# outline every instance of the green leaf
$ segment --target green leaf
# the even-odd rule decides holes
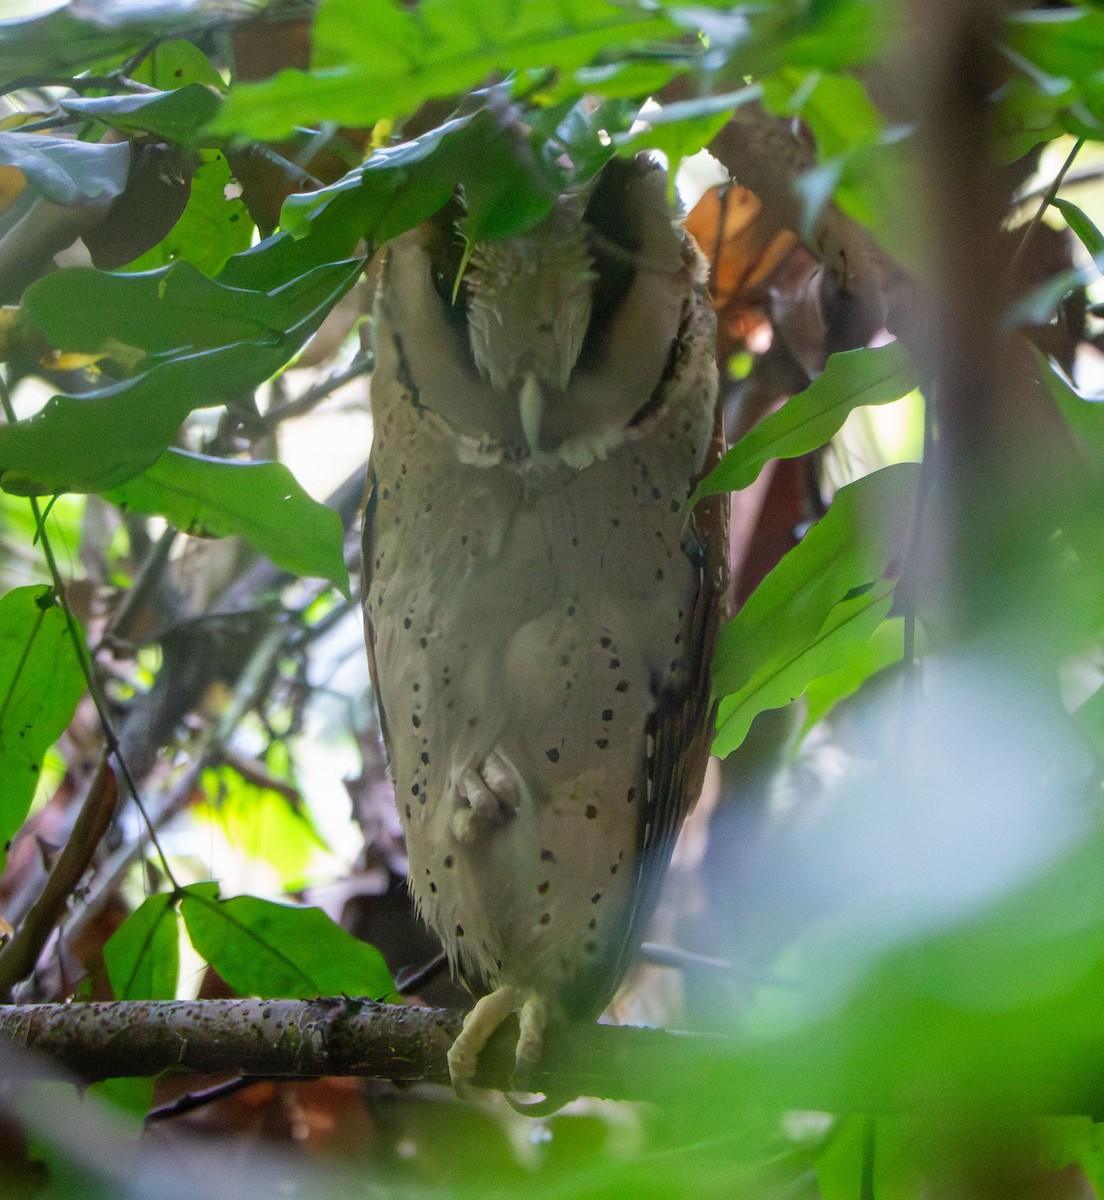
[[[529,227],[550,211],[563,181],[563,170],[539,161],[528,141],[484,108],[475,114],[450,120],[419,139],[376,151],[365,163],[328,188],[287,198],[281,214],[282,228],[298,234],[314,223],[340,229],[349,244],[362,237],[377,245],[409,229],[442,208],[459,184],[465,195],[464,232],[473,239],[502,237]]]
[[[394,991],[393,981],[382,957],[375,948],[349,935],[318,908],[296,908],[249,896],[220,900],[217,883],[203,883],[184,888],[181,909],[193,946],[237,993],[268,998],[311,998],[335,994],[380,999]]]
[[[196,455],[171,448],[144,472],[105,494],[120,507],[148,515],[161,515],[182,531],[199,536],[239,535],[279,566],[295,574],[324,578],[348,596],[349,584],[343,553],[344,530],[338,513],[308,496],[287,467],[277,462],[243,463]]]
[[[890,618],[879,624],[866,642],[851,647],[839,669],[811,681],[805,689],[806,707],[803,730],[807,731],[829,714],[838,703],[856,694],[870,680],[884,670],[902,662],[904,654],[904,621],[898,618]]]
[[[38,415],[0,428],[0,487],[17,494],[108,491],[152,466],[167,448],[184,418],[194,409],[216,405],[257,387],[282,367],[302,345],[360,273],[360,261],[324,264],[270,293],[248,292],[211,282],[184,262],[144,275],[116,275],[80,269],[55,273],[32,285],[25,303],[49,340],[82,352],[112,351],[117,337],[129,348],[159,356],[144,373],[75,398],[55,395]],[[249,339],[226,344],[227,339],[244,336]]]
[[[192,176],[189,197],[183,213],[169,232],[161,241],[122,269],[128,272],[142,272],[164,267],[176,261],[188,262],[207,276],[215,276],[223,269],[230,257],[247,249],[252,241],[254,223],[243,201],[237,196],[227,197],[233,182],[233,176],[224,154],[218,150],[205,149],[198,152],[200,162]]]
[[[740,745],[757,713],[791,703],[813,680],[839,669],[852,649],[866,642],[890,613],[899,560],[913,515],[917,465],[900,463],[867,476],[840,490],[826,514],[765,578],[733,620],[721,630],[713,666],[715,694],[721,698],[714,752],[723,757]]]
[[[850,412],[859,406],[888,404],[901,398],[917,387],[916,373],[901,343],[893,342],[881,347],[841,352],[830,356],[822,374],[804,391],[790,398],[782,407],[764,419],[728,451],[716,468],[699,484],[693,500],[718,492],[746,488],[770,459],[796,457],[820,447],[839,431]]]
[[[47,588],[39,585],[17,588],[0,597],[0,868],[11,839],[28,815],[44,754],[68,726],[85,686],[84,675],[62,611]]]
[[[186,144],[192,140],[201,126],[212,120],[222,105],[220,97],[210,88],[200,83],[190,83],[175,90],[90,98],[63,98],[59,103],[63,110],[81,118],[95,120],[129,134],[148,133],[168,141]]]
[[[1070,428],[1081,440],[1085,447],[1093,456],[1099,466],[1104,466],[1104,402],[1087,399],[1079,394],[1058,371],[1047,357],[1032,346],[1038,378]]]
[[[179,945],[178,918],[173,895],[166,893],[150,895],[119,927],[104,946],[104,959],[114,995],[116,1000],[167,1000],[176,998],[179,969]]]
[[[126,185],[130,161],[130,145],[125,142],[100,144],[19,132],[0,132],[0,164],[18,168],[26,176],[29,186],[43,198],[64,205],[94,202],[102,205],[120,195]]]
[[[1098,270],[1104,271],[1104,236],[1092,220],[1079,207],[1064,199],[1055,197],[1051,202],[1062,214],[1068,224],[1093,259]]]
[[[117,274],[83,267],[57,271],[35,282],[23,299],[23,310],[54,348],[91,354],[109,352],[121,345],[150,356],[181,357],[246,341],[276,348],[298,341],[288,358],[306,337],[302,328],[316,318],[320,308],[335,301],[359,270],[359,260],[328,264],[270,289],[248,289],[210,279],[187,262],[177,262],[160,270],[134,274]],[[115,357],[125,365],[129,356],[116,352]]]
[[[529,68],[554,68],[567,73],[623,48],[674,35],[678,28],[649,6],[603,0],[566,0],[553,6],[539,0],[427,0],[412,10],[390,0],[329,0],[320,7],[313,34],[317,67],[313,74],[286,70],[263,82],[239,85],[231,91],[226,107],[212,127],[217,134],[237,133],[267,140],[287,135],[295,126],[325,120],[359,127],[377,119],[412,112],[427,99],[466,92],[497,72],[523,71]]]

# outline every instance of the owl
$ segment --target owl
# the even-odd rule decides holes
[[[640,158],[611,161],[589,188],[561,198],[540,225],[519,236],[465,246],[454,206],[385,247],[375,310],[374,433],[363,534],[364,601],[370,664],[408,852],[410,884],[419,912],[440,937],[455,973],[479,996],[447,1058],[454,1083],[469,1081],[488,1038],[513,1013],[519,1017],[518,1080],[537,1062],[548,1022],[595,1019],[613,996],[642,935],[683,819],[701,788],[713,723],[708,669],[725,582],[727,509],[714,498],[688,508],[694,484],[720,453],[713,317],[700,253],[669,211],[664,171]]]

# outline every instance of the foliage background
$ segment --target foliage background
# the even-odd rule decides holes
[[[5,1064],[2,1172],[8,1194],[201,1195],[228,1187],[309,1195],[557,1195],[1086,1196],[1103,1184],[1099,1127],[1104,929],[1100,817],[1102,569],[1098,212],[1104,13],[1097,5],[774,0],[759,6],[448,0],[196,5],[72,5],[0,24],[0,301],[6,423],[0,427],[0,823],[5,851],[0,989],[8,1001],[342,995],[459,1004],[412,913],[357,628],[355,527],[369,423],[371,251],[463,191],[471,239],[520,233],[615,154],[660,151],[690,188],[706,145],[736,184],[703,196],[687,220],[712,262],[733,451],[702,490],[734,490],[734,614],[714,661],[722,767],[686,834],[655,936],[685,948],[677,972],[647,968],[617,1013],[727,1037],[688,1046],[685,1070],[647,1107],[589,1101],[535,1124],[493,1100],[467,1107],[439,1090],[368,1081],[106,1080],[83,1094],[16,1058]]]

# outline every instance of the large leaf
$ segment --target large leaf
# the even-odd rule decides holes
[[[104,961],[116,1000],[166,1000],[175,998],[179,971],[179,943],[178,918],[173,895],[166,893],[150,895],[115,931],[104,946]]]
[[[721,631],[714,660],[714,692],[721,698],[714,752],[723,757],[740,745],[757,713],[792,702],[812,680],[839,669],[850,649],[865,642],[888,615],[902,552],[913,513],[917,466],[901,463],[865,477],[839,491],[827,513],[765,578],[733,620]]]
[[[350,244],[362,236],[377,244],[392,238],[438,211],[460,185],[465,193],[465,233],[472,238],[498,237],[519,231],[536,222],[552,208],[562,180],[562,171],[540,161],[526,140],[485,108],[474,114],[452,119],[421,138],[377,151],[365,163],[331,186],[312,193],[290,196],[281,212],[281,225],[288,230],[301,233],[311,221],[339,229]]]
[[[191,141],[198,129],[211,120],[221,107],[220,97],[210,88],[197,81],[171,91],[88,98],[65,98],[60,101],[62,109],[80,118],[97,120],[129,134],[149,133],[166,140],[182,143]]]
[[[158,356],[143,373],[76,398],[55,395],[35,417],[0,428],[0,487],[19,494],[112,490],[151,466],[165,451],[187,413],[251,391],[281,368],[310,336],[360,272],[360,261],[324,264],[271,293],[246,292],[213,283],[185,263],[144,275],[116,275],[84,270],[55,273],[29,288],[31,315],[55,344],[87,352],[112,351],[115,339]],[[62,308],[60,312],[48,302],[55,294]]]
[[[427,99],[466,92],[494,73],[548,67],[570,72],[610,52],[673,35],[678,28],[650,6],[601,0],[566,0],[551,6],[542,0],[429,0],[412,9],[390,0],[328,0],[320,6],[314,32],[315,72],[283,71],[270,80],[235,87],[213,128],[220,133],[240,133],[263,139],[285,136],[295,126],[320,120],[361,127],[379,118],[411,112]]]
[[[116,348],[130,348],[150,356],[181,356],[246,341],[282,346],[305,336],[301,328],[312,320],[320,306],[334,302],[358,271],[359,262],[332,263],[269,290],[249,289],[212,280],[186,262],[177,262],[163,269],[135,274],[114,274],[89,268],[75,268],[50,274],[29,287],[23,301],[23,311],[54,348],[92,354],[114,351],[113,357],[126,361]]]
[[[892,342],[882,347],[841,352],[830,356],[822,374],[804,391],[790,398],[781,408],[764,419],[728,451],[720,463],[698,486],[696,497],[747,487],[770,459],[797,457],[824,444],[839,431],[850,412],[857,407],[889,403],[901,398],[917,386],[916,372],[900,342]]]
[[[19,168],[31,187],[43,198],[65,205],[94,202],[105,203],[117,197],[126,185],[130,159],[129,143],[87,143],[69,139],[15,132],[0,132],[0,164]]]
[[[292,907],[245,895],[221,901],[216,883],[201,883],[184,888],[181,909],[193,946],[238,994],[274,998],[307,998],[342,995],[380,999],[394,991],[391,976],[379,951],[346,933],[319,909]]]
[[[277,462],[253,463],[233,462],[169,449],[146,471],[107,493],[105,497],[127,510],[164,516],[170,523],[191,534],[220,536],[237,534],[284,569],[300,575],[326,578],[348,596],[349,583],[343,555],[343,526],[338,513],[308,496],[287,467]]]
[[[45,752],[68,726],[85,686],[85,678],[62,611],[46,587],[32,586],[17,588],[0,597],[0,867],[4,862],[9,842],[28,814]]]

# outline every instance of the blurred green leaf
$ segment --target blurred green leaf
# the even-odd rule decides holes
[[[902,619],[892,618],[881,622],[866,641],[851,648],[839,669],[818,677],[809,683],[804,692],[806,703],[803,727],[806,732],[831,712],[837,704],[860,691],[866,682],[893,665],[902,663],[904,654],[904,623]]]
[[[785,67],[761,81],[763,100],[766,107],[780,116],[797,116],[807,123],[816,140],[818,156],[822,161],[863,146],[873,145],[882,132],[883,120],[861,83],[850,75],[812,73],[795,67]]]
[[[202,0],[128,0],[114,5],[98,4],[83,10],[87,17],[75,16],[73,6],[64,4],[40,16],[0,21],[0,83],[7,83],[25,75],[53,75],[86,71],[92,66],[110,64],[153,41],[191,30],[198,32],[210,29],[211,7]],[[218,19],[223,30],[257,17],[257,0],[219,0]]]
[[[389,0],[324,0],[314,28],[315,73],[286,70],[261,83],[238,85],[212,128],[219,134],[237,133],[264,139],[282,137],[298,125],[327,120],[361,128],[377,119],[411,112],[428,99],[462,93],[480,84],[491,74],[552,66],[565,73],[613,53],[673,35],[677,28],[655,9],[634,3],[614,4],[607,0],[571,0],[551,7],[541,0],[483,0],[458,4],[453,0],[427,0],[413,10]]]
[[[112,490],[153,465],[167,447],[184,419],[193,409],[215,405],[252,390],[276,373],[304,343],[360,273],[360,261],[319,266],[270,293],[238,291],[208,280],[186,262],[143,275],[115,275],[83,269],[58,272],[33,284],[24,303],[49,340],[76,351],[120,353],[116,342],[158,356],[143,373],[74,398],[55,395],[38,415],[0,428],[0,487],[19,494]]]
[[[1051,202],[1061,213],[1070,227],[1093,259],[1098,270],[1104,271],[1104,236],[1091,219],[1079,208],[1067,200],[1056,196]]]
[[[1037,376],[1071,430],[1075,433],[1096,461],[1098,467],[1104,467],[1104,402],[1087,399],[1079,394],[1055,367],[1049,358],[1035,348],[1031,347],[1035,360]]]
[[[714,753],[724,757],[742,742],[755,716],[762,710],[781,707],[796,698],[812,680],[840,669],[852,649],[865,643],[889,613],[902,550],[913,514],[917,465],[900,463],[867,476],[839,491],[827,513],[765,578],[733,620],[720,633],[713,665],[713,688],[720,701]]]
[[[175,90],[88,98],[62,98],[59,103],[63,110],[79,118],[94,120],[129,134],[147,133],[169,141],[186,144],[192,140],[201,126],[213,119],[223,103],[215,91],[201,83],[189,83]]]
[[[228,900],[219,900],[217,883],[199,883],[183,889],[181,909],[193,946],[238,994],[274,998],[308,998],[343,995],[381,999],[394,991],[393,980],[379,951],[346,933],[318,908],[295,908],[244,895]]]
[[[184,532],[201,536],[240,535],[279,566],[296,574],[324,578],[348,596],[349,585],[343,552],[343,526],[338,513],[309,497],[287,467],[277,462],[243,463],[201,456],[170,448],[147,470],[104,495],[124,509],[163,517]]]
[[[208,800],[195,815],[205,817],[220,828],[235,851],[272,868],[282,889],[289,892],[300,890],[308,883],[310,869],[317,863],[319,852],[328,849],[304,804],[292,802],[288,796],[245,779],[230,766],[204,772],[203,784]]]
[[[208,58],[194,43],[178,38],[158,42],[134,69],[131,78],[164,91],[168,91],[193,83],[204,84],[224,92],[226,85],[221,75]]]
[[[18,168],[26,176],[29,186],[43,198],[65,206],[92,202],[104,204],[121,194],[126,185],[130,161],[129,143],[85,143],[77,140],[25,133],[0,131],[0,164]]]
[[[780,409],[766,417],[728,451],[715,469],[698,485],[693,501],[714,493],[744,488],[754,481],[765,464],[772,459],[797,457],[820,447],[838,432],[850,412],[859,406],[888,404],[906,395],[918,385],[915,369],[899,341],[877,348],[840,352],[830,356],[823,372],[807,389],[790,398]]]
[[[63,613],[48,589],[40,585],[16,588],[0,597],[0,868],[5,860],[8,846],[29,812],[45,751],[61,736],[71,720],[86,683]]]
[[[127,917],[104,946],[104,960],[116,1000],[168,1000],[176,998],[179,969],[179,929],[174,897],[166,892],[147,897],[139,907]]]

